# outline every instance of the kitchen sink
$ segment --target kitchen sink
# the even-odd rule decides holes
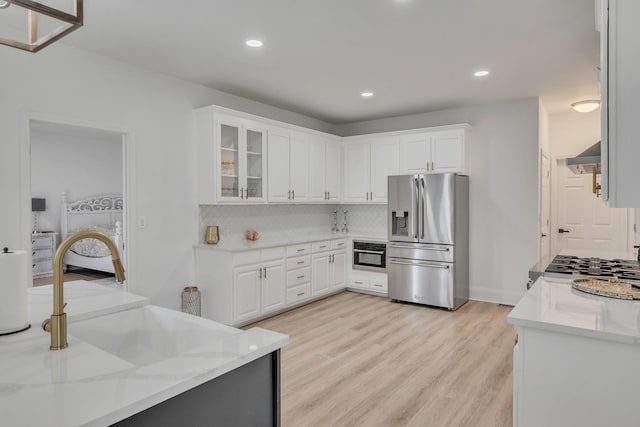
[[[236,329],[205,320],[198,317],[152,305],[145,305],[139,307],[69,324],[68,331],[70,335],[101,349],[137,366],[147,365],[172,358],[242,332]]]

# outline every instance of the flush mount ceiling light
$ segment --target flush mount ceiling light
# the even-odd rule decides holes
[[[591,112],[597,109],[600,105],[600,101],[598,100],[582,100],[584,101],[580,101],[572,103],[571,105],[574,110],[578,112],[584,113]]]
[[[372,91],[363,91],[361,94],[362,97],[367,98],[372,97],[374,95]]]
[[[79,28],[83,25],[83,0],[70,0],[73,10],[73,14],[46,5],[42,3],[30,0],[0,0],[0,9],[4,9],[0,13],[9,13],[14,7],[26,9],[27,15],[26,29],[22,32],[26,33],[26,39],[23,41],[0,37],[0,44],[2,44],[34,53],[38,51],[75,30]],[[41,27],[51,28],[53,23],[53,28],[44,34],[40,34]],[[40,23],[45,24],[39,26]]]
[[[263,46],[263,42],[259,40],[253,39],[252,40],[248,40],[244,43],[248,46],[254,48],[258,48]]]
[[[474,72],[474,76],[477,77],[484,77],[489,75],[489,71],[487,70],[481,70]]]

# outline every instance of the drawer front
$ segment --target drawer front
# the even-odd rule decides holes
[[[338,239],[336,240],[332,240],[331,243],[331,249],[345,249],[347,246],[347,239]]]
[[[308,256],[310,255],[292,258],[287,259],[287,270],[299,269],[300,268],[309,267],[311,262],[310,261],[310,256]]]
[[[43,249],[34,249],[32,252],[32,256],[33,260],[51,260],[53,257],[53,248],[47,248]]]
[[[288,258],[289,257],[300,255],[305,255],[310,253],[311,251],[311,245],[309,244],[299,244],[301,245],[296,245],[288,246],[286,250],[286,254]]]
[[[305,300],[309,298],[311,294],[311,287],[310,283],[297,286],[287,289],[286,296],[286,304],[291,305]]]
[[[34,261],[32,265],[33,265],[33,274],[51,273],[53,269],[53,261],[51,260],[44,260],[42,261]]]
[[[261,256],[260,251],[256,250],[256,251],[241,252],[233,255],[233,266],[252,264],[259,264],[261,260]]]
[[[369,279],[357,278],[350,278],[350,286],[360,288],[370,288],[370,281]]]
[[[387,283],[386,281],[376,281],[372,280],[370,283],[370,289],[377,292],[386,293],[388,292],[388,288]]]
[[[262,261],[270,261],[274,260],[283,259],[285,256],[285,248],[283,247],[277,247],[275,248],[265,249],[261,251],[261,255]]]
[[[309,282],[311,281],[311,270],[310,267],[289,271],[287,274],[287,286],[290,287]]]
[[[52,248],[53,246],[52,242],[52,238],[49,236],[32,236],[32,245],[33,249],[44,248]]]
[[[314,253],[319,252],[326,251],[331,249],[331,241],[322,241],[320,242],[314,242],[312,245],[312,250]]]

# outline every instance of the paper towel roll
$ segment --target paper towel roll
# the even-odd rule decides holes
[[[20,250],[6,252],[0,249],[0,334],[6,334],[16,332],[24,329],[28,327],[27,301],[28,267],[27,252]]]

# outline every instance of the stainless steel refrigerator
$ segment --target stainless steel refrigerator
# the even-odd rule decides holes
[[[469,177],[450,173],[440,174],[419,174],[388,177],[388,260],[387,264],[389,297],[396,300],[442,307],[455,310],[469,299]]]

